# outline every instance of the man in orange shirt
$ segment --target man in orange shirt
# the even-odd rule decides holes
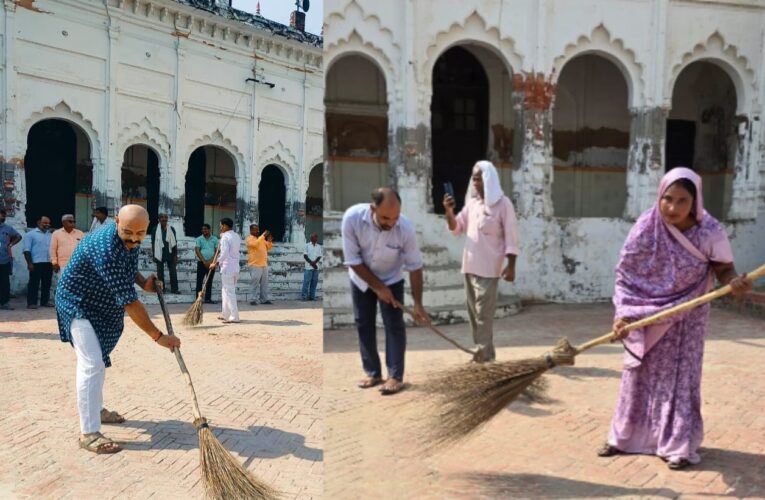
[[[250,227],[250,235],[246,238],[246,242],[248,254],[248,265],[251,277],[250,300],[250,305],[265,304],[272,304],[269,298],[268,281],[267,254],[273,245],[272,240],[272,236],[267,229],[259,237],[259,226],[253,223]]]
[[[63,227],[53,232],[51,239],[50,252],[50,257],[54,273],[58,273],[62,272],[72,255],[75,249],[84,236],[84,233],[75,227],[75,217],[71,214],[64,214],[61,219]]]

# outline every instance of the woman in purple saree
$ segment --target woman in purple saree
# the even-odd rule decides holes
[[[622,250],[617,268],[614,299],[615,311],[614,330],[625,345],[624,369],[618,399],[607,442],[598,452],[601,457],[623,453],[653,454],[665,459],[671,469],[680,469],[700,462],[698,450],[703,438],[700,389],[705,332],[710,306],[704,305],[660,323],[627,333],[623,329],[626,324],[702,295],[712,288],[715,276],[722,285],[730,283],[734,294],[739,295],[751,289],[753,283],[744,275],[736,277],[731,248],[724,227],[704,210],[700,177],[689,169],[680,167],[669,171],[660,182],[657,203],[640,217],[630,232]]]

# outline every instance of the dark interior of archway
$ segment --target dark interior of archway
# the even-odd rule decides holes
[[[444,213],[442,202],[444,193],[444,183],[451,182],[454,188],[458,211],[462,207],[473,165],[486,157],[488,138],[488,79],[480,62],[468,51],[459,47],[454,47],[445,52],[436,62],[433,72],[433,92],[431,108],[432,154],[433,161],[432,196],[435,212]]]
[[[27,151],[24,160],[27,198],[26,207],[27,227],[35,227],[37,219],[43,215],[50,218],[52,226],[61,227],[61,215],[75,213],[75,196],[77,185],[77,138],[75,132],[69,124],[62,120],[51,119],[39,122],[30,129],[27,141]]]
[[[201,227],[204,222],[205,183],[206,177],[206,157],[204,147],[199,147],[192,154],[189,160],[185,183],[185,206],[184,229],[186,236],[191,236],[195,237],[201,235]],[[213,232],[217,234],[217,228],[213,223],[209,222],[213,228]]]
[[[283,175],[279,168],[273,165],[269,165],[263,171],[259,185],[258,200],[258,210],[259,218],[258,223],[261,233],[265,230],[269,230],[272,234],[275,241],[283,241],[285,230],[285,221],[286,195],[285,180]]]
[[[134,145],[127,149],[123,158],[122,181],[122,197],[141,198],[146,196],[146,208],[149,213],[151,231],[158,222],[160,173],[158,155],[151,149],[142,145]],[[142,168],[125,168],[130,165],[140,165]],[[144,164],[147,168],[141,173]],[[141,191],[141,187],[145,187],[145,192]]]

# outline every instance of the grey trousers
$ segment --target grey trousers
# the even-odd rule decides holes
[[[268,275],[268,267],[261,267],[251,266],[249,270],[251,278],[251,283],[249,301],[251,302],[262,303],[269,300]]]
[[[467,306],[473,337],[474,343],[483,349],[485,361],[491,361],[495,360],[495,350],[493,342],[493,322],[497,301],[498,278],[485,278],[470,274],[465,274],[464,278]]]

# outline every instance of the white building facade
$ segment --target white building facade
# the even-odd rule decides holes
[[[124,203],[144,204],[155,222],[158,213],[166,213],[188,251],[204,223],[212,224],[215,234],[221,217],[232,217],[238,231],[246,236],[250,223],[258,223],[300,257],[307,232],[321,231],[324,79],[321,38],[212,1],[132,0],[48,0],[18,1],[4,0],[0,18],[0,106],[2,113],[0,152],[3,204],[9,212],[9,223],[21,230],[33,226],[40,215],[47,215],[58,228],[61,213],[76,213],[78,227],[88,230],[92,207],[106,206],[112,216]],[[11,288],[17,291],[26,284],[26,271],[18,245]]]
[[[761,0],[579,0],[471,0],[459,2],[432,2],[424,0],[326,0],[325,5],[325,56],[327,129],[325,187],[326,216],[334,219],[351,204],[369,200],[368,192],[378,185],[394,185],[403,197],[403,212],[416,222],[423,246],[445,248],[457,273],[463,242],[448,233],[441,203],[445,182],[452,182],[461,204],[473,164],[480,159],[490,159],[499,169],[505,193],[512,198],[519,216],[520,244],[516,283],[501,285],[501,292],[524,299],[580,302],[610,299],[619,251],[634,220],[655,202],[659,181],[668,168],[684,164],[702,174],[706,206],[728,229],[740,272],[765,263],[765,166],[761,117],[765,93],[765,3]],[[348,285],[340,277],[331,285],[339,290]],[[430,305],[437,306],[444,300],[435,295]]]

